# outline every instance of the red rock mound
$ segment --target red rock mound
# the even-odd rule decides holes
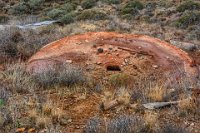
[[[187,53],[166,42],[145,35],[123,34],[111,32],[94,32],[77,35],[69,36],[62,39],[49,44],[44,47],[29,59],[28,63],[27,70],[32,73],[38,73],[56,67],[60,64],[67,63],[71,63],[79,66],[83,68],[93,74],[97,75],[97,70],[99,75],[105,76],[105,73],[112,71],[122,71],[130,74],[135,76],[143,74],[154,73],[162,74],[169,72],[175,72],[182,71],[191,77],[195,77],[199,76],[198,68],[193,60],[189,57]]]

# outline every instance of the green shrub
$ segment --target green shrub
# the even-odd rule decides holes
[[[134,8],[124,8],[121,10],[121,14],[124,15],[129,14],[133,16],[137,15],[138,14],[138,10]]]
[[[182,28],[187,28],[189,25],[198,24],[200,23],[200,12],[189,12],[187,13],[182,15],[176,22],[176,26]]]
[[[8,16],[3,14],[4,15],[0,15],[0,23],[6,23],[9,19],[9,17]]]
[[[177,8],[177,11],[182,12],[184,12],[186,10],[199,10],[200,8],[200,3],[199,2],[195,2],[190,0],[185,2],[184,2],[180,4]]]
[[[30,0],[26,1],[22,1],[18,4],[13,7],[13,13],[16,14],[20,14],[18,15],[22,14],[31,13],[35,11],[37,11],[37,9],[40,9],[43,2],[43,0]]]
[[[11,89],[14,93],[18,92],[19,93],[24,92],[28,92],[32,91],[33,88],[34,90],[35,85],[32,81],[32,79],[30,75],[25,71],[25,66],[26,68],[25,64],[21,63],[16,63],[18,64],[8,64],[5,71],[3,71],[3,76],[2,78],[4,79],[0,79],[0,80],[4,82],[8,82],[9,84],[9,86],[7,87],[11,88]]]
[[[43,2],[43,0],[29,0],[28,3],[28,5],[31,10],[35,10],[40,8]]]
[[[75,10],[76,6],[76,5],[69,3],[64,4],[61,8],[63,10],[67,13],[71,12],[71,11]]]
[[[25,2],[20,2],[20,3],[14,6],[13,9],[13,13],[16,14],[23,14],[27,13],[28,9],[27,4],[26,6]]]
[[[48,14],[46,15],[52,19],[57,19],[61,17],[64,13],[64,11],[60,9],[54,9],[50,11],[47,13]]]
[[[100,0],[103,2],[110,4],[119,4],[123,1],[121,0]]]
[[[145,7],[144,6],[140,1],[130,1],[123,7],[127,9],[128,8],[132,8],[136,9],[141,10]]]
[[[84,9],[88,9],[94,7],[96,4],[96,0],[83,0],[81,4],[82,8]]]
[[[121,14],[123,18],[127,19],[131,19],[135,16],[138,15],[139,12],[137,11],[143,9],[144,7],[142,3],[138,1],[129,1],[126,5],[121,8],[120,13]]]
[[[74,22],[74,16],[70,13],[65,15],[59,20],[60,23],[65,24],[69,24]]]
[[[74,4],[75,5],[79,5],[80,4],[82,0],[65,0],[66,3]]]
[[[79,20],[104,20],[108,18],[107,14],[101,11],[89,9],[87,10],[85,10],[80,13],[77,17],[76,19]]]

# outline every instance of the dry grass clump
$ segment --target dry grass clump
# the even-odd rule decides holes
[[[132,133],[147,132],[148,130],[145,123],[142,118],[134,116],[126,115],[121,115],[119,116],[107,121],[105,121],[97,117],[95,117],[89,120],[87,123],[84,131],[86,132],[84,133]]]
[[[13,92],[29,92],[33,91],[33,90],[36,86],[36,85],[33,81],[31,76],[25,71],[25,64],[23,63],[18,63],[14,64],[7,64],[6,71],[1,72],[2,76],[0,80],[1,80],[1,82],[8,86]]]
[[[179,104],[179,108],[182,110],[189,110],[194,108],[195,106],[195,105],[192,100],[193,99],[188,98],[186,99],[184,99],[180,100]]]
[[[160,102],[163,101],[166,94],[166,89],[161,86],[156,85],[155,87],[149,89],[149,91],[148,89],[146,93],[147,97],[156,102]]]
[[[65,115],[63,111],[64,110],[62,110],[58,108],[53,108],[52,111],[51,116],[53,125],[54,124],[58,124],[60,120],[60,118],[61,118]]]
[[[4,102],[8,100],[10,96],[10,92],[4,87],[0,87],[0,100],[4,100],[2,101]],[[1,103],[0,105],[1,107]]]
[[[48,102],[41,103],[36,106],[33,108],[29,108],[28,111],[29,126],[34,127],[41,129],[49,127],[51,127],[51,125],[60,125],[67,124],[71,121],[69,121],[70,118],[64,113],[62,109],[58,108],[57,105],[50,103],[52,102],[46,101]]]
[[[84,132],[87,133],[101,133],[105,132],[105,127],[103,127],[104,125],[104,121],[101,119],[97,117],[92,117],[94,118],[89,119],[85,127]]]
[[[168,123],[163,126],[165,127],[162,127],[162,130],[161,128],[159,132],[166,133],[188,133],[188,132],[184,127],[173,124],[169,123],[171,124]]]
[[[156,102],[160,102],[167,101],[172,98],[171,97],[171,95],[164,85],[162,80],[155,77],[155,75],[151,76],[145,77],[138,77],[138,79],[134,80],[134,84],[132,88],[131,97],[131,102],[138,103]],[[170,96],[168,96],[169,94]]]
[[[47,128],[47,126],[51,124],[51,119],[49,117],[45,116],[41,116],[37,118],[36,121],[36,126],[41,129],[46,128]]]
[[[116,86],[114,87],[118,86],[121,87],[122,86],[126,86],[124,87],[129,86],[131,85],[132,77],[130,75],[123,73],[118,73],[116,74],[111,75],[109,80],[110,80],[111,85]]]
[[[13,27],[11,28],[6,28],[0,32],[4,33],[2,34],[0,34],[0,55],[5,55],[16,56],[17,54],[17,45],[14,43],[16,43],[20,40],[21,36],[20,38],[20,33],[18,32],[18,28]]]
[[[127,90],[124,86],[123,88],[121,88],[116,92],[116,96],[115,96],[120,103],[127,106],[128,104],[129,106],[130,102],[131,96],[129,90],[128,92],[128,88]]]
[[[38,117],[37,110],[36,109],[32,109],[28,111],[29,116],[30,120],[31,127],[32,126],[36,124],[36,121]]]
[[[45,116],[50,116],[52,114],[53,106],[49,103],[47,103],[42,106],[42,111]]]
[[[151,112],[145,112],[144,117],[146,124],[150,127],[148,128],[153,129],[153,126],[154,128],[157,121],[158,121],[159,115],[157,113]]]
[[[108,122],[107,129],[107,133],[131,133],[136,132],[134,133],[145,132],[146,130],[146,125],[144,121],[142,121],[144,120],[138,117],[125,115],[122,115],[118,117],[113,119],[112,120]]]
[[[184,116],[188,114],[195,114],[197,111],[198,110],[196,105],[192,99],[191,98],[188,98],[180,100],[179,105],[178,103],[179,112],[179,116]]]
[[[104,91],[104,95],[102,97],[102,102],[103,102],[101,106],[100,104],[100,109],[105,110],[109,109],[109,108],[111,109],[112,108],[113,110],[116,105],[118,107],[119,105],[121,110],[122,109],[128,107],[129,107],[131,100],[131,95],[128,89],[124,87],[122,87],[118,89],[117,88],[116,92],[106,91]]]
[[[85,83],[86,79],[81,69],[80,69],[68,64],[64,64],[60,66],[59,69],[51,69],[47,71],[41,72],[43,73],[38,73],[33,75],[34,81],[35,81],[41,85],[43,87],[49,87],[57,85],[60,86],[69,86],[77,84],[81,84]]]
[[[1,130],[0,131],[4,131],[5,133],[4,127],[6,127],[8,125],[13,123],[13,122],[12,118],[10,114],[11,112],[7,109],[4,107],[0,107],[0,128]]]

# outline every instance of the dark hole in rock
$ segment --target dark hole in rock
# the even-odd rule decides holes
[[[120,67],[116,65],[111,65],[113,66],[110,65],[108,66],[107,67],[107,71],[121,71]]]
[[[104,52],[103,48],[98,48],[97,51],[97,53],[103,53]]]

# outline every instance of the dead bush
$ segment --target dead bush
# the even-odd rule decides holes
[[[158,132],[167,133],[188,133],[186,129],[184,127],[178,126],[174,124],[170,124],[169,123],[165,124],[165,125],[161,130],[161,131]]]
[[[24,30],[14,27],[8,27],[10,28],[5,28],[2,32],[5,34],[0,34],[0,55],[1,55],[9,57],[21,57],[25,59],[29,58],[31,56],[42,47],[47,44],[58,39],[62,38],[64,35],[58,30],[54,27],[47,27],[40,30],[42,31],[36,32],[35,30],[27,29],[22,29]]]
[[[101,119],[97,117],[92,117],[94,118],[89,119],[85,127],[84,132],[87,133],[101,133],[106,131],[104,129],[106,128],[103,127],[104,123],[105,122]]]
[[[1,107],[0,110],[0,126],[1,130],[0,131],[4,132],[8,132],[5,130],[7,129],[3,127],[10,125],[9,124],[13,123],[12,116],[11,118],[11,113],[7,108],[3,107]]]
[[[107,126],[107,133],[132,133],[147,132],[148,128],[147,130],[145,123],[142,119],[138,117],[125,115],[122,115],[118,117],[113,119],[110,121],[109,122]]]
[[[35,85],[33,81],[32,80],[31,76],[25,71],[25,64],[23,63],[18,63],[14,64],[8,64],[7,63],[6,70],[0,73],[3,75],[0,80],[2,80],[0,81],[6,84],[4,85],[7,85],[10,89],[11,90],[15,93],[18,92],[18,93],[23,92],[30,92],[34,89]]]
[[[84,131],[86,132],[84,133],[131,133],[148,132],[148,128],[147,128],[145,123],[143,119],[139,117],[128,115],[121,115],[119,116],[114,118],[107,121],[105,121],[98,117],[91,118],[87,123]]]
[[[8,100],[10,95],[10,93],[5,87],[1,87],[0,90],[0,101],[1,99],[3,103],[4,102]]]
[[[77,84],[83,84],[85,81],[86,80],[82,71],[82,70],[71,65],[67,64],[63,64],[58,68],[60,69],[51,69],[47,71],[41,72],[43,73],[34,74],[33,77],[37,84],[38,83],[43,87],[49,87],[57,85],[61,86],[65,86],[65,85],[69,86]]]
[[[0,34],[0,55],[4,55],[15,56],[17,55],[17,46],[18,45],[14,44],[18,42],[20,37],[19,36],[19,29],[14,27],[9,27],[11,28],[6,28],[2,31],[0,31],[4,34]]]

